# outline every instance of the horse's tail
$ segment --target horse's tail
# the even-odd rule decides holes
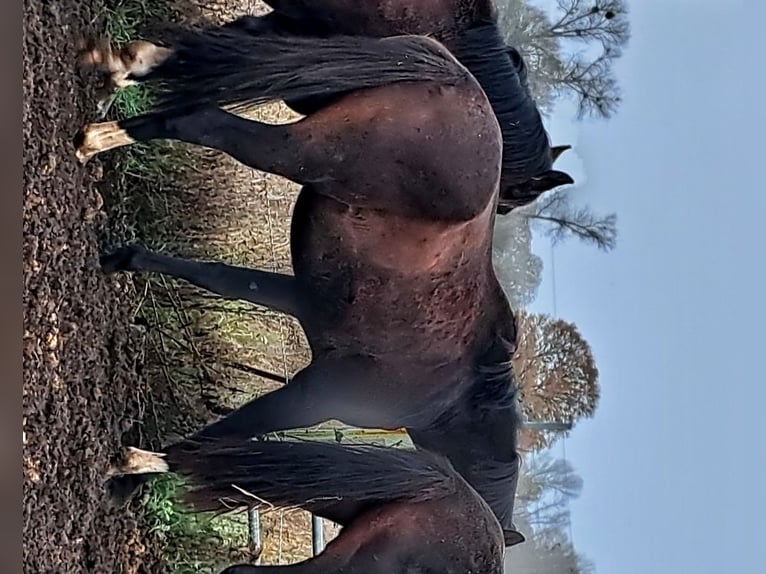
[[[303,441],[238,441],[211,439],[178,443],[168,450],[166,460],[170,470],[184,478],[188,487],[184,500],[198,511],[218,511],[238,508],[266,506],[312,508],[345,500],[363,505],[399,501],[419,502],[447,497],[457,491],[461,480],[447,460],[425,452],[373,446],[355,446]]]
[[[140,80],[159,83],[160,92],[157,109],[203,103],[208,103],[241,108],[277,100],[299,99],[339,93],[409,81],[432,81],[444,84],[454,84],[465,80],[470,74],[441,44],[428,38],[417,36],[378,38],[351,36],[335,36],[323,39],[270,33],[255,35],[230,28],[216,28],[208,30],[182,30],[169,44],[171,55]]]

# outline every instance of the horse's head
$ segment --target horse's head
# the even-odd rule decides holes
[[[427,428],[408,429],[413,442],[419,446],[446,456],[455,468],[489,505],[500,523],[504,534],[506,546],[512,546],[526,540],[513,523],[513,510],[521,460],[517,450],[517,441],[521,420],[518,404],[518,392],[511,369],[509,348],[506,341],[500,343],[490,353],[505,356],[484,361],[474,372],[472,383],[465,394]]]

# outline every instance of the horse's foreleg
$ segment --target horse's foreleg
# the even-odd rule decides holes
[[[229,265],[217,262],[204,262],[170,256],[150,251],[138,245],[124,246],[101,258],[102,269],[109,274],[120,271],[153,272],[180,278],[225,298],[244,300],[288,314],[299,317],[299,289],[293,276]]]
[[[391,411],[383,382],[386,373],[381,374],[374,360],[362,357],[346,357],[337,359],[317,359],[299,373],[286,385],[247,403],[217,422],[206,427],[197,433],[196,438],[248,438],[273,432],[311,427],[333,419],[358,427],[392,429],[404,427],[400,414]]]

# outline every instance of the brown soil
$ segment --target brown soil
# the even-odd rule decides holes
[[[93,85],[74,73],[73,48],[81,37],[104,30],[104,0],[63,0],[53,3],[25,0],[23,52],[24,74],[23,142],[24,148],[23,277],[24,283],[23,498],[24,571],[30,573],[109,572],[118,573],[159,572],[158,549],[144,533],[136,508],[114,508],[109,501],[102,476],[124,444],[159,446],[169,432],[186,432],[212,416],[197,394],[165,385],[165,371],[186,366],[204,351],[207,371],[214,372],[228,356],[276,372],[294,372],[308,361],[308,350],[296,323],[273,313],[249,310],[246,315],[206,311],[204,316],[217,325],[224,316],[259,337],[220,336],[205,328],[192,347],[164,350],[162,361],[156,361],[157,333],[133,324],[143,286],[129,276],[104,277],[97,268],[101,242],[119,235],[119,217],[108,222],[99,190],[104,192],[110,212],[133,209],[112,195],[112,179],[119,176],[119,157],[98,158],[81,167],[74,159],[71,138],[84,123],[93,120]],[[257,267],[289,270],[288,229],[294,190],[282,179],[249,170],[221,154],[197,153],[193,158],[196,169],[204,172],[197,182],[184,189],[183,202],[190,203],[189,189],[196,190],[194,210],[205,214],[205,221],[183,219],[184,229],[172,229],[195,247],[186,255],[220,258]],[[310,556],[310,518],[303,512],[272,513],[263,517],[263,563],[295,562]],[[240,14],[263,11],[261,3],[244,0],[184,0],[181,4],[188,19],[228,20]],[[221,366],[221,381],[240,390],[226,401],[216,392],[216,399],[233,408],[246,397],[268,391],[269,385]],[[174,292],[187,314],[199,301],[183,289]],[[263,120],[285,121],[284,110],[268,109]],[[327,523],[326,536],[331,539],[338,530]],[[229,217],[237,213],[236,232],[232,232]],[[239,231],[247,218],[247,235]]]
[[[105,224],[96,187],[102,169],[98,161],[84,168],[76,163],[70,141],[92,107],[91,93],[72,71],[72,48],[80,35],[99,26],[103,5],[88,0],[49,2],[26,0],[23,47],[24,80],[23,134],[24,148],[23,279],[24,283],[23,500],[24,571],[31,573],[108,572],[137,572],[150,570],[154,559],[148,555],[133,511],[109,508],[101,478],[123,441],[124,436],[141,417],[144,382],[140,374],[141,331],[131,325],[136,298],[125,279],[107,279],[98,272],[98,239]]]

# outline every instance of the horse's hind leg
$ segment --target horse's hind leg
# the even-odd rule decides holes
[[[117,121],[88,124],[75,136],[76,156],[83,163],[99,153],[135,143],[161,139],[171,139],[212,148],[226,153],[249,167],[276,174],[302,184],[309,183],[324,175],[317,172],[333,168],[328,161],[328,152],[320,144],[310,143],[309,138],[296,132],[296,126],[311,124],[310,118],[293,124],[281,125],[272,125],[246,119],[212,106],[164,114],[152,113]]]
[[[161,139],[172,139],[215,149],[225,152],[246,165],[300,181],[291,176],[298,176],[301,171],[299,157],[285,157],[285,147],[295,140],[290,137],[291,125],[271,125],[245,119],[210,105],[206,108],[173,113],[150,113],[123,120],[88,124],[75,136],[76,156],[83,163],[99,153],[135,143]],[[273,157],[275,161],[269,161],[269,156]]]
[[[82,162],[101,152],[134,143],[160,139],[172,139],[216,149],[255,169],[279,175],[300,184],[321,186],[322,193],[342,203],[409,216],[457,220],[473,218],[491,201],[489,195],[464,192],[466,177],[462,166],[469,165],[481,175],[480,189],[491,189],[499,166],[494,155],[479,152],[474,143],[480,139],[499,140],[494,115],[463,112],[464,90],[451,90],[435,95],[429,83],[389,86],[349,97],[293,124],[273,125],[243,118],[214,106],[207,106],[164,114],[153,113],[113,122],[86,125],[75,139],[76,154]],[[425,192],[444,181],[454,183],[454,200],[435,202]],[[465,125],[472,125],[473,138],[458,137]],[[449,117],[461,118],[461,122],[446,122]],[[404,179],[413,183],[402,184]]]
[[[275,12],[296,20],[318,21],[333,24],[340,29],[350,29],[358,33],[364,33],[363,24],[378,14],[378,7],[369,2],[359,2],[359,0],[264,0]]]
[[[293,276],[235,266],[217,262],[204,262],[174,257],[150,251],[138,245],[128,245],[101,257],[101,267],[107,274],[119,271],[153,272],[180,278],[229,299],[245,300],[260,305],[300,318],[299,308],[300,292]]]
[[[159,46],[144,40],[133,41],[121,47],[116,47],[104,39],[91,42],[78,53],[77,62],[81,68],[98,70],[108,74],[113,86],[119,89],[136,83],[168,58],[172,53],[171,49]]]

